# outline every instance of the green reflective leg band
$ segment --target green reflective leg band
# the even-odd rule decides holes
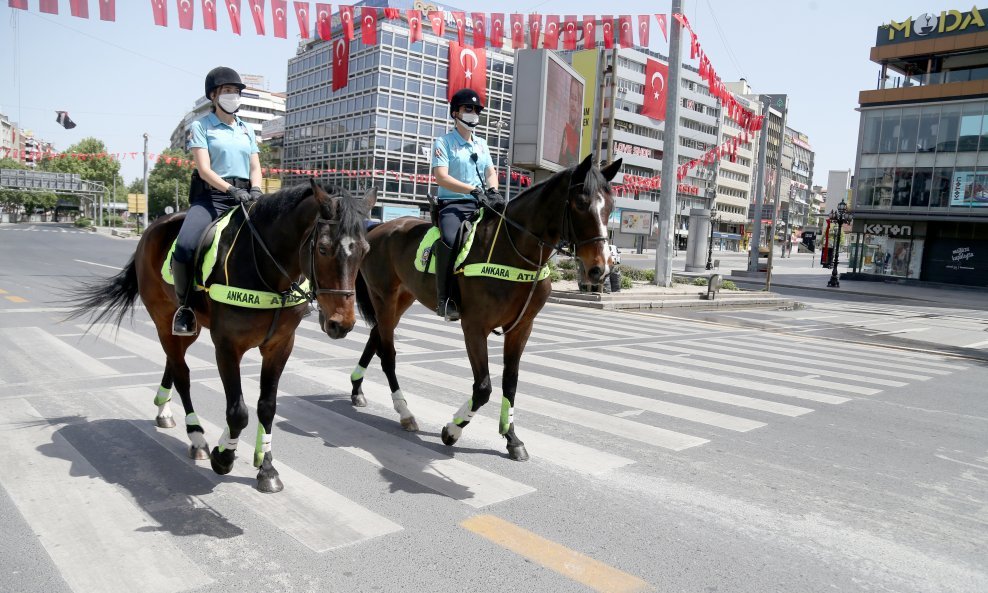
[[[201,426],[196,413],[188,413],[185,420],[186,426]]]
[[[472,397],[455,413],[453,420],[454,424],[459,425],[470,422],[475,413],[472,410]]]
[[[263,426],[259,422],[258,427],[254,455],[253,467],[260,467],[263,461],[264,454],[271,451],[271,435],[266,432]]]
[[[159,386],[157,393],[154,399],[154,405],[160,406],[163,405],[171,400],[170,393],[171,390],[166,388],[162,386]]]
[[[503,435],[507,433],[513,420],[513,408],[508,398],[502,396],[502,399],[500,415],[500,427],[499,425],[500,434]]]
[[[223,452],[228,449],[236,450],[238,442],[238,440],[230,437],[230,430],[228,425],[224,430],[217,447],[219,452]]]
[[[351,381],[356,381],[361,380],[364,376],[365,372],[367,369],[363,367],[358,364],[350,375]]]

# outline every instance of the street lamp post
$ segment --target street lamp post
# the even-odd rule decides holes
[[[706,270],[712,270],[712,250],[714,235],[714,226],[717,221],[718,223],[718,211],[715,206],[710,209],[710,235],[708,243],[708,251],[706,265]]]
[[[840,288],[838,266],[842,226],[852,220],[852,215],[847,212],[847,205],[845,200],[841,200],[837,207],[836,212],[832,212],[830,219],[837,227],[834,249],[834,256],[832,259],[832,270],[831,277],[826,286]]]

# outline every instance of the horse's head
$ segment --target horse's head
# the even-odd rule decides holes
[[[366,237],[366,220],[376,200],[376,189],[371,189],[360,199],[351,197],[345,189],[329,195],[312,179],[312,191],[320,206],[320,213],[316,221],[310,245],[311,259],[303,269],[310,282],[320,309],[320,326],[330,338],[337,339],[345,337],[355,324],[354,299],[355,281],[361,262],[370,249]]]
[[[581,260],[586,282],[596,285],[609,271],[609,256],[607,240],[607,223],[614,204],[609,182],[617,175],[622,163],[621,158],[600,169],[594,166],[589,156],[574,169],[571,175],[566,217],[569,221],[568,228],[562,229],[564,239],[572,243],[574,247],[574,255]]]

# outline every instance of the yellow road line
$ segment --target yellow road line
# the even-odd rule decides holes
[[[583,584],[600,593],[633,593],[648,590],[648,584],[642,580],[556,543],[492,515],[478,515],[463,521],[460,526],[496,544],[535,562],[568,578]]]
[[[6,291],[2,289],[0,289],[0,294],[7,294],[7,291]]]
[[[28,300],[18,296],[6,296],[5,298],[11,302],[20,303],[28,302]]]

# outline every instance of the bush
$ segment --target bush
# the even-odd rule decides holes
[[[688,277],[673,275],[672,280],[674,284],[692,284],[692,279]]]
[[[76,219],[74,223],[75,226],[81,228],[85,228],[92,227],[93,223],[92,219],[87,218],[83,217],[79,217],[81,218]]]
[[[125,225],[125,220],[123,217],[114,215],[104,216],[104,225],[107,226],[117,227],[121,227]]]
[[[697,277],[691,282],[695,286],[707,286],[709,282],[708,278],[701,277]]]
[[[616,267],[622,275],[622,279],[626,278],[633,281],[654,283],[655,279],[655,269],[640,269],[628,266],[621,265]]]
[[[620,281],[621,289],[631,289],[633,285],[632,279],[628,276],[622,274]]]
[[[721,288],[725,290],[738,290],[737,286],[736,285],[733,281],[728,280],[724,280],[723,282],[722,280]]]
[[[577,264],[575,260],[571,258],[564,259],[559,259],[557,265],[559,269],[564,270],[574,270],[577,268]]]
[[[561,272],[561,276],[563,280],[573,281],[577,280],[577,271],[569,269],[562,269]]]

